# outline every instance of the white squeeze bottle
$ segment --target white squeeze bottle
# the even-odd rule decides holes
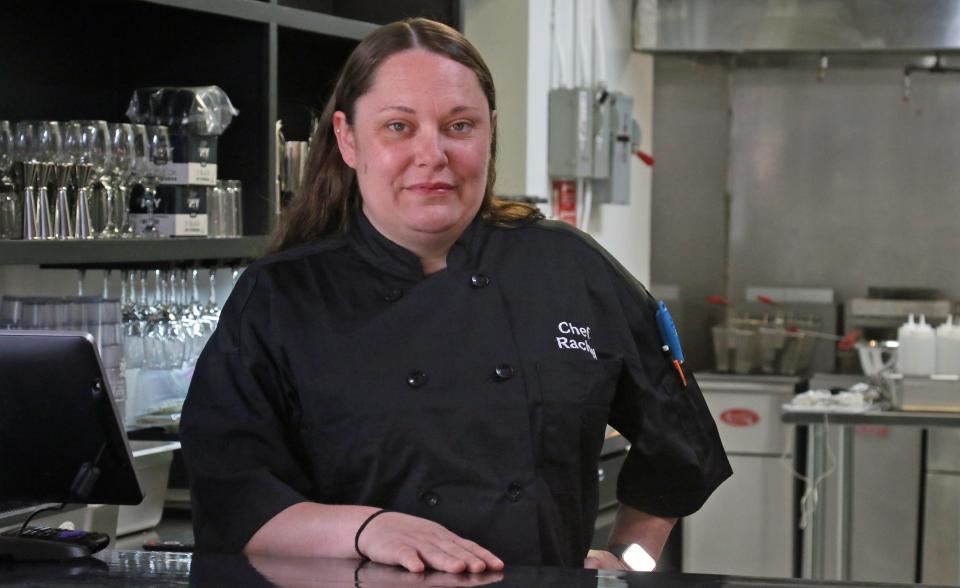
[[[907,322],[898,329],[899,352],[899,368],[901,373],[907,375],[929,375],[935,372],[936,366],[936,335],[932,327],[926,323],[924,315],[920,315],[920,322],[914,322],[912,313]]]
[[[936,369],[936,335],[933,327],[927,324],[925,320],[925,316],[921,313],[919,323],[915,325],[912,335],[913,341],[911,345],[913,349],[912,354],[914,372],[907,372],[916,375],[929,375],[935,373]]]
[[[913,355],[914,351],[913,344],[913,332],[917,327],[912,313],[908,316],[908,321],[902,324],[898,329],[897,340],[898,340],[897,363],[897,368],[900,374],[914,373],[914,364]]]
[[[936,353],[937,357],[936,368],[936,373],[943,374],[960,374],[960,325],[954,324],[952,315],[949,315],[947,322],[937,328],[936,333]]]

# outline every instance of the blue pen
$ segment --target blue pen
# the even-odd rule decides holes
[[[674,323],[665,303],[661,300],[658,304],[658,310],[656,314],[656,319],[662,342],[664,343],[664,351],[668,351],[671,355],[673,364],[679,375],[683,386],[686,387],[687,383],[682,367],[684,360],[678,334]]]

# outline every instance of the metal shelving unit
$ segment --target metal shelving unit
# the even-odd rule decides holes
[[[139,0],[149,3],[268,24],[274,23],[281,26],[334,37],[360,40],[377,27],[376,24],[353,19],[306,10],[258,0]]]
[[[257,258],[265,252],[268,241],[267,236],[247,236],[249,237],[219,239],[207,238],[172,238],[164,239],[40,241],[0,241],[0,265],[38,265],[44,267],[87,267],[108,268],[170,262],[181,264],[186,261],[225,262]]]
[[[0,98],[0,118],[15,120],[91,118],[121,121],[133,87],[220,84],[242,112],[220,141],[220,176],[244,181],[244,231],[256,235],[234,239],[167,239],[144,241],[0,242],[0,265],[38,265],[44,267],[120,267],[140,264],[232,261],[255,258],[265,252],[269,232],[276,223],[275,195],[275,121],[283,118],[287,139],[305,139],[311,115],[352,46],[382,23],[418,13],[462,27],[459,0],[414,0],[394,3],[377,0],[91,0],[81,5],[45,0],[14,0],[6,9],[7,23],[32,23],[55,8],[60,18],[47,28],[16,27],[0,45],[0,51],[15,56],[0,79],[18,89]],[[165,45],[140,43],[140,31],[130,23],[150,23],[156,34],[169,41]],[[136,47],[136,51],[116,52],[114,46]],[[83,52],[73,50],[83,44]]]

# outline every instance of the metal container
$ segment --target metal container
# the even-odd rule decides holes
[[[732,574],[786,578],[792,577],[795,569],[794,486],[791,470],[794,466],[792,443],[794,426],[784,424],[780,419],[781,406],[806,384],[801,378],[761,375],[745,376],[709,373],[700,373],[697,379],[714,420],[735,475],[722,484],[699,511],[682,520],[683,571],[690,573]]]
[[[713,327],[713,340],[717,372],[742,374],[759,373],[774,375],[801,375],[810,373],[821,335],[813,330],[818,327],[818,320],[810,317],[799,318],[786,315],[766,315],[759,317],[743,315],[730,317],[724,325]]]

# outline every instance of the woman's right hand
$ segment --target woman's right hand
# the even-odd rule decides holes
[[[412,572],[421,572],[428,568],[450,573],[497,571],[503,569],[504,563],[489,551],[472,541],[461,538],[437,523],[421,518],[397,512],[386,512],[370,521],[360,535],[358,544],[361,553],[374,562],[401,566]]]

